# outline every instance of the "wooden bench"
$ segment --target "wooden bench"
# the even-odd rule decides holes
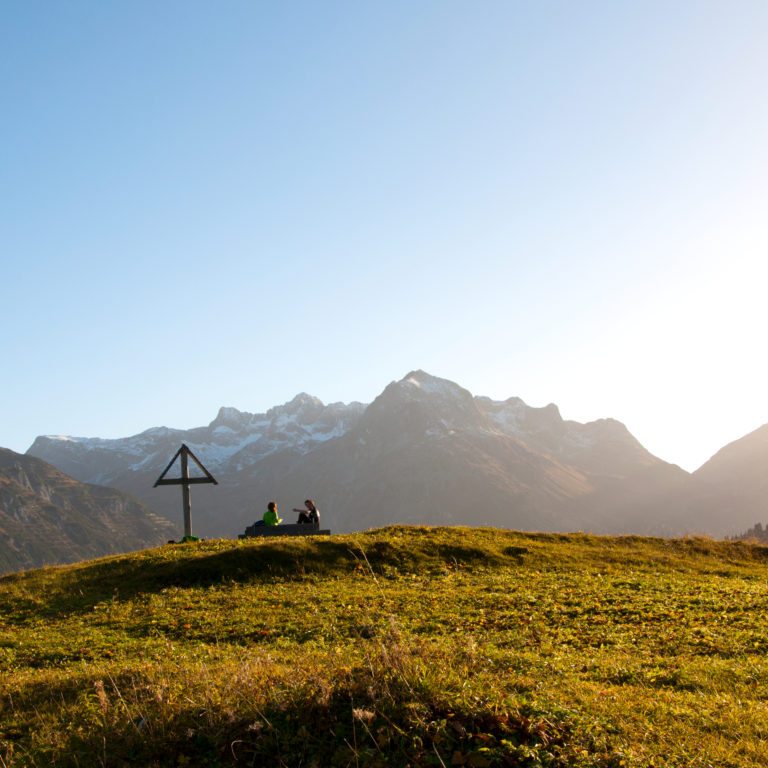
[[[284,536],[331,535],[330,529],[320,529],[318,524],[306,523],[308,524],[280,524],[275,526],[261,525],[251,525],[246,528],[244,534],[239,534],[238,538],[243,539],[251,537]]]

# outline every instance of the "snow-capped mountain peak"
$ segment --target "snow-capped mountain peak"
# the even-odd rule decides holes
[[[462,396],[466,391],[457,384],[449,380],[434,376],[420,369],[411,372],[401,379],[397,384],[401,389],[408,391],[417,391],[425,394],[451,397]]]
[[[266,416],[271,419],[277,418],[281,418],[295,419],[301,423],[310,423],[317,419],[326,407],[322,401],[316,397],[303,392],[298,394],[290,401],[280,406],[276,406],[268,410]]]
[[[422,370],[414,370],[400,380],[392,383],[386,388],[382,395],[388,399],[395,399],[405,401],[416,401],[429,402],[435,405],[464,408],[473,405],[473,398],[470,392],[452,381],[431,375]]]
[[[253,420],[253,414],[247,412],[243,412],[233,407],[221,407],[215,419],[210,423],[209,427],[213,429],[217,427],[227,427],[238,430]]]

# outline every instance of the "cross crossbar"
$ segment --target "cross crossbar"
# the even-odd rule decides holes
[[[182,444],[153,486],[166,485],[182,485],[185,539],[192,536],[191,529],[191,508],[190,485],[207,483],[218,484],[216,480],[189,448],[186,444]],[[169,478],[165,477],[178,458],[180,458],[181,478]],[[189,477],[189,462],[190,458],[204,474],[204,477]]]

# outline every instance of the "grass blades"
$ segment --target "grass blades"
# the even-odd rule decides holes
[[[0,578],[0,768],[35,766],[526,766],[614,768],[620,766],[763,766],[768,737],[768,622],[768,549],[738,542],[520,533],[490,529],[393,527],[361,534],[320,539],[198,542]]]

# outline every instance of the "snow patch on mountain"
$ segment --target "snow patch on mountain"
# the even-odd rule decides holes
[[[152,428],[132,437],[112,439],[50,435],[37,438],[28,453],[51,462],[87,482],[107,484],[122,473],[148,471],[164,464],[183,441],[211,471],[221,472],[235,471],[255,463],[269,455],[286,450],[304,454],[324,443],[345,434],[354,426],[366,407],[363,403],[334,403],[326,406],[316,397],[301,392],[289,402],[269,409],[265,414],[255,414],[229,407],[221,407],[216,417],[207,427],[179,430],[162,427]]]

